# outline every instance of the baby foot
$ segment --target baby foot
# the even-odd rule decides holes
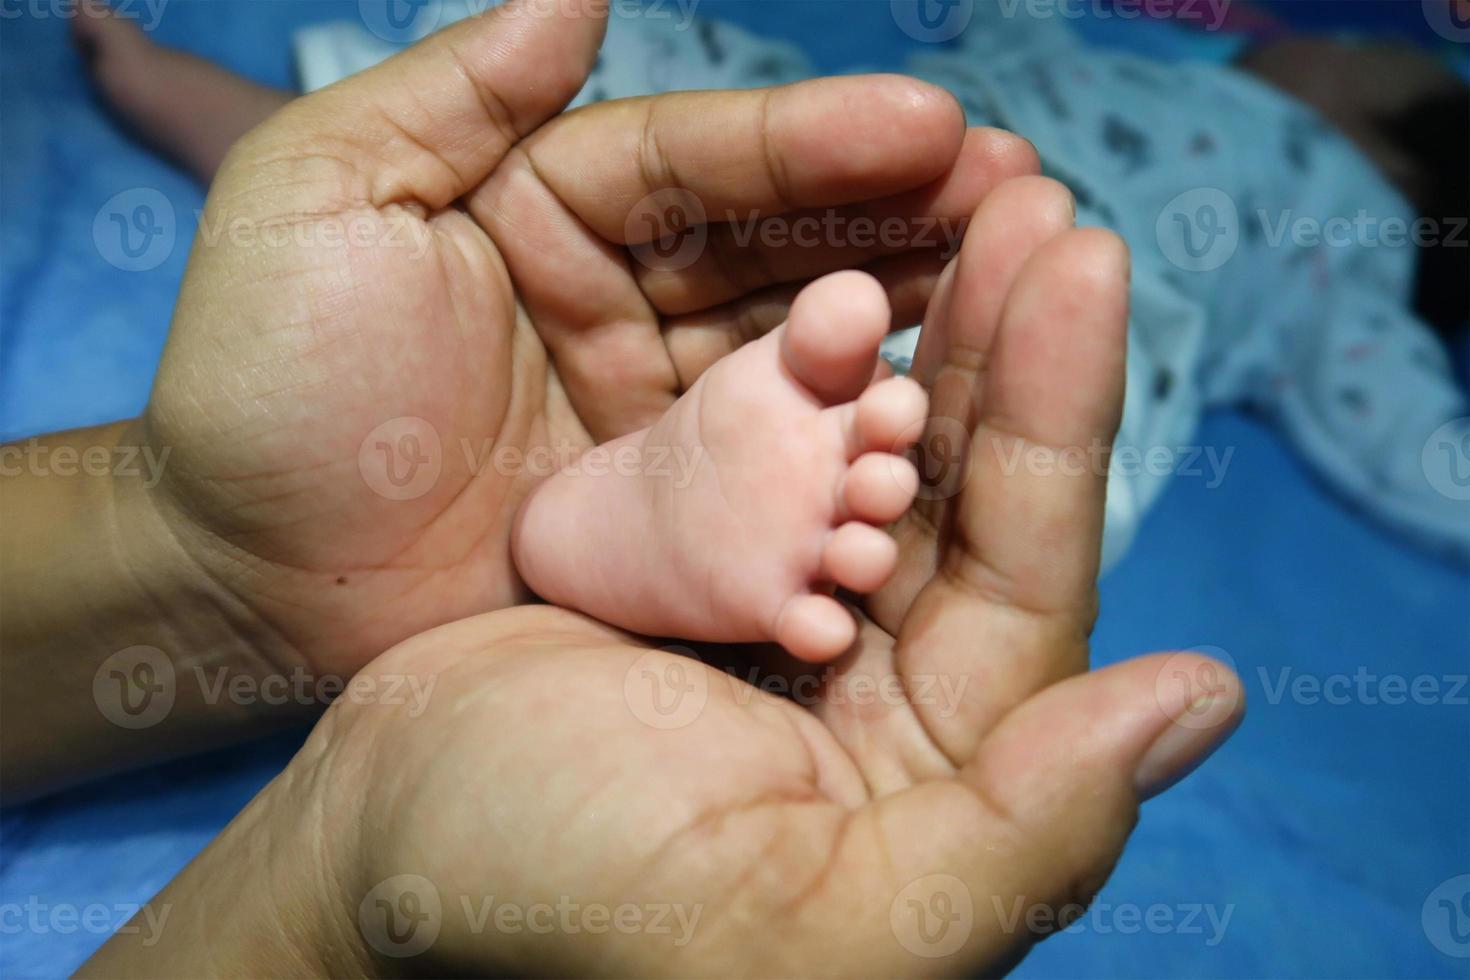
[[[720,642],[776,641],[802,660],[823,661],[843,653],[856,637],[852,615],[830,594],[834,585],[856,592],[873,592],[896,568],[897,545],[881,527],[906,511],[918,487],[917,471],[901,454],[917,437],[927,410],[927,398],[918,384],[902,377],[875,381],[878,348],[890,325],[887,298],[876,281],[861,272],[841,272],[812,283],[797,296],[785,325],[717,362],[654,426],[598,447],[537,488],[522,507],[511,542],[516,564],[527,584],[546,600],[643,634]]]

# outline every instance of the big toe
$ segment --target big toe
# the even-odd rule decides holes
[[[782,337],[783,360],[799,382],[827,405],[839,404],[856,398],[873,379],[879,347],[890,326],[891,312],[886,293],[876,279],[862,272],[851,270],[830,274],[809,284],[794,300]]]

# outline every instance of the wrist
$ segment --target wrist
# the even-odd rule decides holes
[[[179,494],[171,490],[177,478],[170,471],[169,457],[173,446],[159,445],[148,433],[145,419],[129,422],[131,437],[144,446],[158,446],[143,451],[156,461],[152,479],[115,480],[112,487],[116,550],[126,563],[139,570],[139,585],[152,596],[154,606],[168,620],[168,630],[179,637],[178,665],[196,670],[203,665],[226,668],[231,677],[245,676],[257,683],[289,672],[303,662],[287,641],[264,620],[238,583],[256,571],[240,552],[231,552],[217,536],[203,529]]]
[[[125,929],[120,930],[79,971],[78,976],[135,977],[262,976],[283,977],[358,976],[369,974],[370,961],[364,956],[343,892],[348,857],[359,850],[355,803],[363,794],[343,784],[341,775],[319,747],[326,737],[318,730],[280,775],[265,787],[181,873],[143,907]]]
[[[245,675],[255,683],[276,667],[253,644],[251,612],[192,561],[182,541],[187,529],[159,503],[155,489],[170,462],[168,450],[150,447],[137,420],[25,440],[0,449],[0,633],[4,675],[0,703],[7,724],[0,731],[0,775],[7,804],[21,801],[86,777],[225,744],[312,716],[312,705],[247,702],[233,695],[240,689],[212,681]]]

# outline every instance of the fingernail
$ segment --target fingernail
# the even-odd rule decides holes
[[[1152,798],[1186,777],[1234,733],[1243,718],[1243,712],[1237,710],[1239,698],[1236,694],[1224,691],[1205,692],[1193,701],[1177,719],[1172,719],[1141,757],[1134,772],[1134,786],[1141,800]],[[1200,724],[1201,719],[1211,719],[1212,723]]]

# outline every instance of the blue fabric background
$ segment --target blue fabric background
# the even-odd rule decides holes
[[[1022,977],[1470,977],[1470,960],[1443,954],[1446,919],[1420,916],[1430,890],[1470,869],[1470,709],[1458,705],[1310,704],[1273,696],[1281,676],[1428,675],[1445,680],[1470,673],[1470,576],[1400,544],[1342,507],[1311,480],[1274,434],[1244,417],[1225,413],[1207,418],[1200,443],[1235,455],[1220,487],[1181,477],[1146,522],[1130,557],[1105,582],[1095,658],[1102,664],[1154,649],[1210,646],[1234,659],[1252,703],[1245,727],[1206,768],[1145,809],[1137,834],[1095,912],[1069,934],[1042,945],[1018,970]],[[67,43],[65,21],[5,0],[0,28],[0,327],[0,437],[9,438],[134,414],[144,405],[203,194],[186,178],[133,142],[97,104]],[[175,874],[282,765],[301,740],[293,734],[86,787],[0,815],[0,976],[58,976],[73,970],[107,936],[46,917],[55,907],[103,905],[113,927]],[[357,16],[351,0],[173,0],[155,35],[272,85],[290,84],[289,32],[305,23]],[[909,46],[883,2],[723,2],[701,2],[698,12],[800,42],[823,70],[898,65]],[[125,273],[107,263],[93,237],[93,218],[112,195],[137,188],[157,188],[176,209],[176,244],[167,261],[149,272]],[[1230,45],[1151,25],[1079,24],[1091,37],[1169,56],[1192,52],[1213,57]],[[1122,932],[1154,905],[1180,923],[1196,907],[1231,916],[1218,944],[1202,910],[1189,930]]]

